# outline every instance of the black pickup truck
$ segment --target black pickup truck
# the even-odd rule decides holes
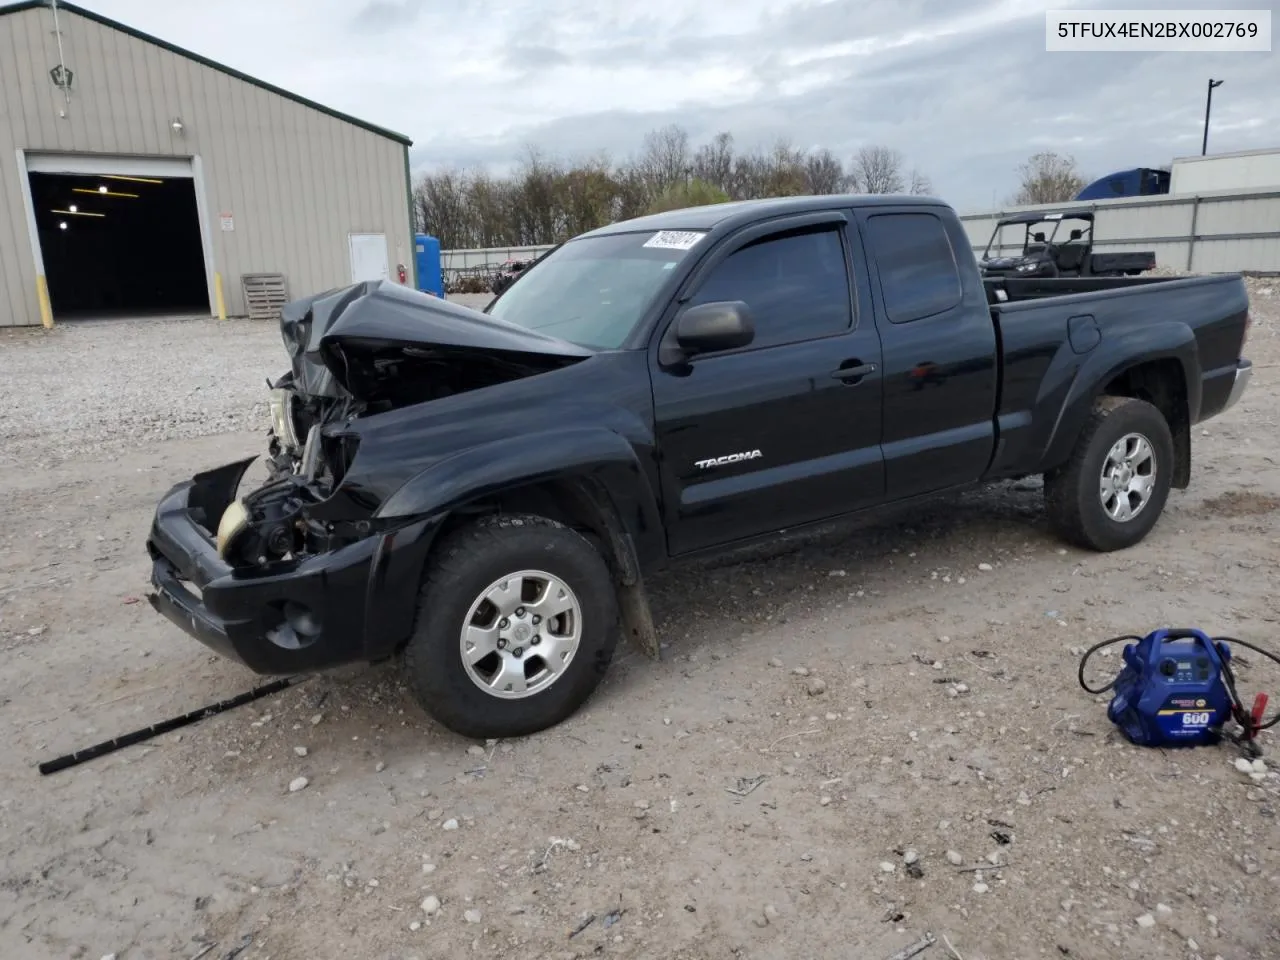
[[[1047,213],[1042,211],[1024,213],[998,220],[979,261],[983,277],[1046,278],[1135,276],[1155,268],[1156,260],[1154,251],[1093,252],[1094,212],[1086,208]],[[1024,238],[1021,253],[1012,257],[990,256],[1003,228],[1015,225],[1024,226]],[[1060,227],[1073,220],[1082,223],[1081,227],[1069,228],[1064,239],[1059,237]],[[1043,230],[1033,231],[1033,227],[1049,224],[1053,227],[1047,236]]]
[[[710,205],[614,224],[568,241],[542,258],[481,313],[387,282],[363,283],[296,302],[285,308],[281,329],[293,369],[272,386],[266,485],[240,491],[253,456],[200,474],[163,494],[150,531],[154,606],[197,640],[263,674],[285,674],[400,656],[417,699],[443,724],[470,737],[506,737],[536,732],[569,716],[595,689],[622,634],[659,655],[642,578],[663,565],[849,515],[867,516],[987,481],[1044,473],[1047,516],[1062,538],[1102,552],[1137,544],[1156,523],[1171,488],[1190,484],[1192,425],[1229,408],[1249,382],[1247,293],[1241,277],[984,281],[956,213],[940,201],[914,197],[824,196]]]

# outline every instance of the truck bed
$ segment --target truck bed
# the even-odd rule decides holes
[[[1031,279],[989,278],[984,281],[996,330],[1004,377],[996,415],[998,440],[991,476],[1014,476],[1053,464],[1067,453],[1064,438],[1075,435],[1061,420],[1064,410],[1082,411],[1093,399],[1084,393],[1103,388],[1127,368],[1143,363],[1170,367],[1185,380],[1186,416],[1192,424],[1213,415],[1224,407],[1232,388],[1247,329],[1248,296],[1242,275],[1235,274],[1189,277]]]
[[[988,302],[994,305],[1004,303],[1103,291],[1118,291],[1153,284],[1159,284],[1188,279],[1181,277],[1153,276],[1117,277],[1030,278],[1000,277],[985,277],[984,281]]]

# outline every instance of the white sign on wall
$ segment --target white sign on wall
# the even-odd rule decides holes
[[[232,212],[222,212],[220,215],[221,230],[225,232],[234,232],[234,220]]]

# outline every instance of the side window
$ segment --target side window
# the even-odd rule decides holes
[[[881,288],[888,317],[892,323],[905,323],[937,314],[957,306],[962,298],[961,280],[953,249],[941,219],[928,213],[879,214],[868,219],[869,237],[878,267]]]
[[[766,237],[733,253],[715,268],[690,301],[691,305],[724,300],[741,300],[749,306],[756,326],[755,347],[772,346],[820,338],[848,330],[852,320],[848,272],[843,244],[838,229]]]

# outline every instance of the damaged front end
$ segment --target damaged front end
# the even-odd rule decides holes
[[[158,507],[147,545],[153,561],[153,606],[197,639],[261,673],[293,672],[388,656],[411,629],[423,561],[440,518],[378,522],[377,509],[396,484],[384,466],[395,461],[397,452],[382,449],[361,468],[362,425],[382,413],[556,369],[591,356],[589,351],[385,281],[361,284],[287,304],[282,313],[281,331],[292,369],[268,387],[270,418],[264,482],[241,496],[238,491],[257,456],[202,473],[168,491]]]
[[[290,303],[282,312],[282,335],[292,369],[268,388],[271,423],[268,445],[268,483],[231,505],[217,525],[218,554],[236,569],[259,567],[331,550],[368,534],[376,503],[369,493],[376,484],[359,484],[359,490],[340,491],[360,449],[360,421],[383,413],[547,372],[587,358],[592,351],[492,318],[485,314],[384,281],[365,283]]]
[[[362,405],[346,400],[316,405],[297,395],[288,375],[270,388],[271,425],[265,462],[268,475],[266,483],[227,506],[216,523],[215,542],[219,558],[238,570],[265,569],[277,563],[325,552],[368,533],[369,524],[321,518],[315,511],[330,501],[354,459],[360,441],[355,434],[343,432],[342,426],[358,417]]]

